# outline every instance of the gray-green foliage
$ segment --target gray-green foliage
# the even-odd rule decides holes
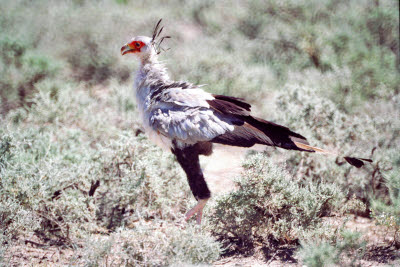
[[[35,234],[51,244],[61,244],[74,247],[95,233],[106,233],[122,226],[129,226],[133,234],[127,245],[158,241],[157,236],[163,234],[152,229],[140,232],[133,223],[146,220],[165,221],[181,219],[188,208],[188,201],[191,196],[186,180],[171,154],[163,152],[149,143],[143,135],[136,136],[134,130],[115,130],[114,113],[106,108],[100,109],[100,104],[105,107],[114,101],[120,103],[124,92],[117,92],[114,99],[101,100],[91,96],[85,91],[73,90],[69,87],[58,87],[54,84],[43,83],[33,101],[31,108],[15,110],[9,114],[10,122],[0,129],[0,219],[1,240],[3,244],[11,244],[23,235]],[[143,261],[143,265],[152,265],[148,262],[175,262],[179,260],[190,262],[209,262],[219,256],[218,245],[208,235],[187,230],[184,235],[174,228],[167,228],[165,247],[159,258]],[[118,259],[132,262],[135,258],[128,249]],[[148,258],[153,253],[149,250],[138,251],[140,257],[141,253]],[[97,110],[99,119],[87,112],[88,109]],[[111,124],[107,126],[101,124],[105,118]],[[98,255],[98,261],[103,261],[104,257]],[[118,127],[123,127],[125,123],[119,123]]]
[[[344,196],[335,184],[314,184],[309,181],[305,183],[295,178],[263,154],[257,154],[249,158],[244,164],[245,171],[237,182],[238,189],[217,199],[214,207],[214,211],[210,218],[213,232],[225,239],[232,238],[240,242],[251,243],[257,240],[265,243],[270,236],[282,243],[294,243],[308,231],[320,226],[322,216],[328,214],[342,203]]]
[[[319,244],[306,246],[304,246],[299,252],[301,257],[306,266],[314,267],[323,266],[329,266],[338,263],[337,253],[337,248],[336,248],[328,243]]]
[[[290,162],[291,172],[297,175],[311,177],[315,181],[322,180],[339,184],[342,189],[347,191],[349,197],[355,195],[366,203],[370,196],[383,197],[386,193],[382,186],[384,182],[382,170],[394,167],[391,159],[400,139],[390,130],[398,128],[398,121],[387,117],[383,115],[373,118],[368,114],[356,115],[351,116],[342,111],[331,101],[323,97],[314,90],[295,86],[287,88],[277,99],[276,108],[281,112],[280,120],[296,131],[307,137],[310,143],[315,146],[325,148],[342,156],[341,158],[334,155],[318,155],[306,153],[287,153],[286,160]],[[372,156],[374,162],[360,169],[353,168],[345,163],[342,157],[351,155],[368,158]],[[394,111],[397,104],[395,102],[387,108]]]
[[[220,47],[226,47],[230,54],[236,55],[240,53],[239,67],[244,69],[262,66],[266,74],[273,73],[283,84],[286,79],[290,79],[293,73],[304,74],[309,70],[316,70],[324,76],[335,75],[336,79],[331,81],[326,91],[333,99],[343,107],[352,110],[354,104],[359,103],[359,98],[365,99],[382,95],[390,96],[394,92],[399,92],[399,79],[397,73],[399,61],[398,23],[399,19],[396,11],[399,4],[394,1],[360,1],[356,2],[342,1],[287,1],[283,2],[254,0],[236,2],[236,9],[225,2],[214,2],[195,6],[197,20],[207,34],[222,39]],[[350,80],[344,79],[343,73],[349,73]],[[260,85],[266,86],[271,85],[261,81]],[[241,67],[242,61],[246,62],[245,67]],[[226,68],[233,66],[225,63]],[[209,48],[206,42],[203,47]],[[229,14],[225,13],[229,6]],[[302,77],[310,78],[306,75]]]
[[[106,223],[107,228],[113,228],[119,226],[127,220],[122,217],[127,217],[131,220],[154,218],[165,220],[174,219],[179,219],[182,214],[188,207],[188,200],[190,197],[189,189],[178,165],[174,162],[172,156],[161,151],[148,143],[142,136],[135,138],[131,136],[122,136],[123,137],[105,147],[100,148],[105,155],[102,161],[103,170],[101,175],[98,179],[105,188],[100,187],[97,193],[99,196],[97,202],[99,206],[97,212],[98,217]]]
[[[23,105],[32,95],[35,89],[35,85],[40,81],[54,77],[59,67],[55,60],[36,51],[35,51],[30,43],[2,33],[0,31],[0,90],[1,105],[0,108],[0,114],[3,114],[7,112],[11,109]]]
[[[400,185],[399,158],[398,154],[393,156],[395,169],[386,172],[384,176],[386,181],[386,186],[388,187],[389,199],[379,199],[375,198],[372,202],[372,215],[377,221],[377,223],[386,226],[389,230],[393,232],[393,242],[397,248],[400,248]]]
[[[325,242],[309,243],[302,242],[302,246],[297,253],[303,264],[310,267],[339,265],[340,266],[357,266],[361,263],[359,261],[365,253],[366,242],[362,241],[361,234],[357,232],[342,230],[339,234],[336,242],[330,243]]]
[[[139,224],[133,229],[119,229],[110,236],[102,236],[94,235],[88,238],[88,242],[85,245],[85,253],[81,259],[77,258],[72,260],[73,263],[79,263],[90,266],[107,265],[112,266],[116,265],[131,266],[167,266],[174,265],[178,266],[205,263],[211,263],[217,259],[221,252],[220,244],[217,242],[207,233],[202,232],[199,227],[191,225],[176,225],[167,223],[162,225],[154,224],[151,226],[144,224]]]

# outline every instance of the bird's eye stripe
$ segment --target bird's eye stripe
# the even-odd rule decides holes
[[[129,43],[129,46],[134,49],[139,49],[143,47],[144,45],[145,47],[145,43],[144,43],[141,41],[131,41],[133,42]]]

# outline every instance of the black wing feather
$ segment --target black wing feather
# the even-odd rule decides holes
[[[312,151],[299,148],[293,141],[308,144],[306,138],[299,134],[292,131],[288,128],[250,115],[251,105],[245,102],[244,99],[220,95],[213,95],[215,99],[207,101],[212,109],[221,115],[221,119],[226,120],[235,125],[234,130],[214,138],[212,142],[245,147],[250,147],[256,144],[264,144],[264,145],[281,147],[287,149],[306,151]]]
[[[207,101],[211,107],[221,119],[226,121],[234,125],[234,130],[213,138],[210,142],[243,147],[250,147],[256,144],[263,144],[263,145],[280,147],[285,149],[312,152],[317,152],[333,154],[326,150],[310,146],[306,138],[284,126],[252,116],[250,112],[251,105],[245,102],[244,99],[220,95],[213,95],[216,99]],[[343,157],[348,163],[358,168],[362,167],[365,162],[373,162],[369,159],[350,157]]]

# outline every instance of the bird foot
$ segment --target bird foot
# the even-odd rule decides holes
[[[204,207],[206,204],[208,200],[209,199],[200,199],[197,204],[197,205],[187,212],[185,216],[185,220],[187,221],[195,214],[197,214],[196,218],[197,224],[201,225],[202,216]]]

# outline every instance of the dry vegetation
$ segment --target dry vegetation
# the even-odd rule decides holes
[[[33,1],[0,1],[0,201],[0,266],[27,264],[54,264],[92,266],[153,266],[225,263],[236,257],[257,257],[257,263],[268,264],[276,260],[289,264],[310,266],[400,264],[400,74],[398,2],[393,0],[333,1],[237,1],[233,4],[223,1],[145,1],[113,0]],[[149,143],[138,124],[131,86],[135,59],[119,57],[119,49],[131,36],[149,34],[158,18],[164,18],[166,30],[173,38],[165,44],[172,49],[160,56],[166,62],[173,77],[207,85],[208,91],[247,98],[258,115],[289,126],[304,135],[314,144],[356,156],[371,157],[375,162],[361,169],[352,168],[337,159],[268,148],[261,153],[249,152],[233,191],[216,194],[207,208],[204,226],[182,223],[183,214],[194,202],[183,173],[172,156]],[[354,216],[361,216],[368,221],[368,228],[351,227]]]

